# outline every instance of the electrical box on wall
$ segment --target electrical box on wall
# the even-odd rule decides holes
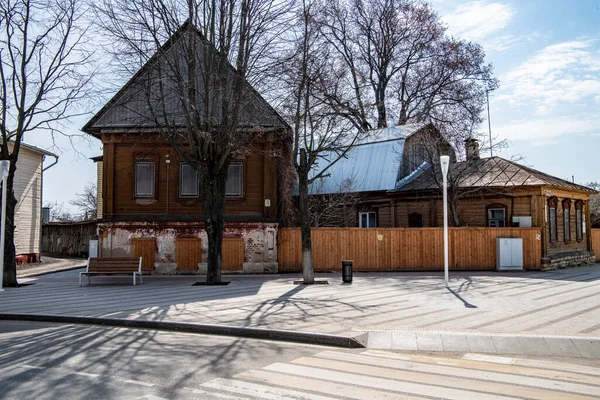
[[[496,254],[497,264],[497,270],[503,271],[506,270],[523,270],[523,247],[522,238],[497,238],[497,250]]]

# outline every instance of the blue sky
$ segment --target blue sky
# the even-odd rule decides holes
[[[495,66],[495,75],[500,81],[500,88],[490,95],[490,106],[492,134],[498,140],[507,139],[508,146],[497,153],[506,158],[522,158],[520,162],[550,174],[570,180],[573,175],[577,183],[600,181],[600,0],[571,0],[472,1],[434,0],[431,5],[438,11],[452,35],[483,44],[489,62]],[[96,179],[95,164],[88,158],[101,154],[101,143],[95,139],[74,138],[73,142],[59,137],[54,143],[48,136],[27,134],[26,142],[57,152],[60,156],[60,162],[44,174],[44,201],[49,200],[68,203],[85,184]],[[66,128],[67,133],[77,133],[88,118],[76,118]],[[487,121],[480,128],[487,133]]]

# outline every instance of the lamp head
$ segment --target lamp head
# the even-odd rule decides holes
[[[0,160],[0,177],[3,179],[5,179],[8,175],[10,165],[10,161],[8,160]]]
[[[448,175],[447,174],[449,169],[450,157],[446,155],[442,156],[440,158],[441,169],[444,176]]]

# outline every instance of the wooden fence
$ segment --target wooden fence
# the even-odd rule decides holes
[[[55,223],[42,224],[42,253],[65,256],[87,257],[89,253],[89,241],[96,238],[96,221],[91,222]]]
[[[312,228],[313,264],[316,271],[340,271],[342,259],[354,260],[354,271],[426,270],[443,270],[443,228],[375,228],[371,229],[353,228]],[[541,269],[541,233],[540,228],[449,228],[449,265],[451,269],[468,270],[492,270],[496,268],[496,238],[523,238],[523,260],[525,269]],[[299,228],[280,228],[278,239],[278,252],[279,272],[301,272],[301,234]]]
[[[596,257],[596,261],[600,262],[600,229],[591,229],[592,245],[592,249],[595,253]]]

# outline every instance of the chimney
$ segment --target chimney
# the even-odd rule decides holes
[[[465,140],[466,153],[466,157],[467,161],[473,161],[478,160],[480,159],[479,148],[479,142],[476,138],[469,137],[469,138]]]

